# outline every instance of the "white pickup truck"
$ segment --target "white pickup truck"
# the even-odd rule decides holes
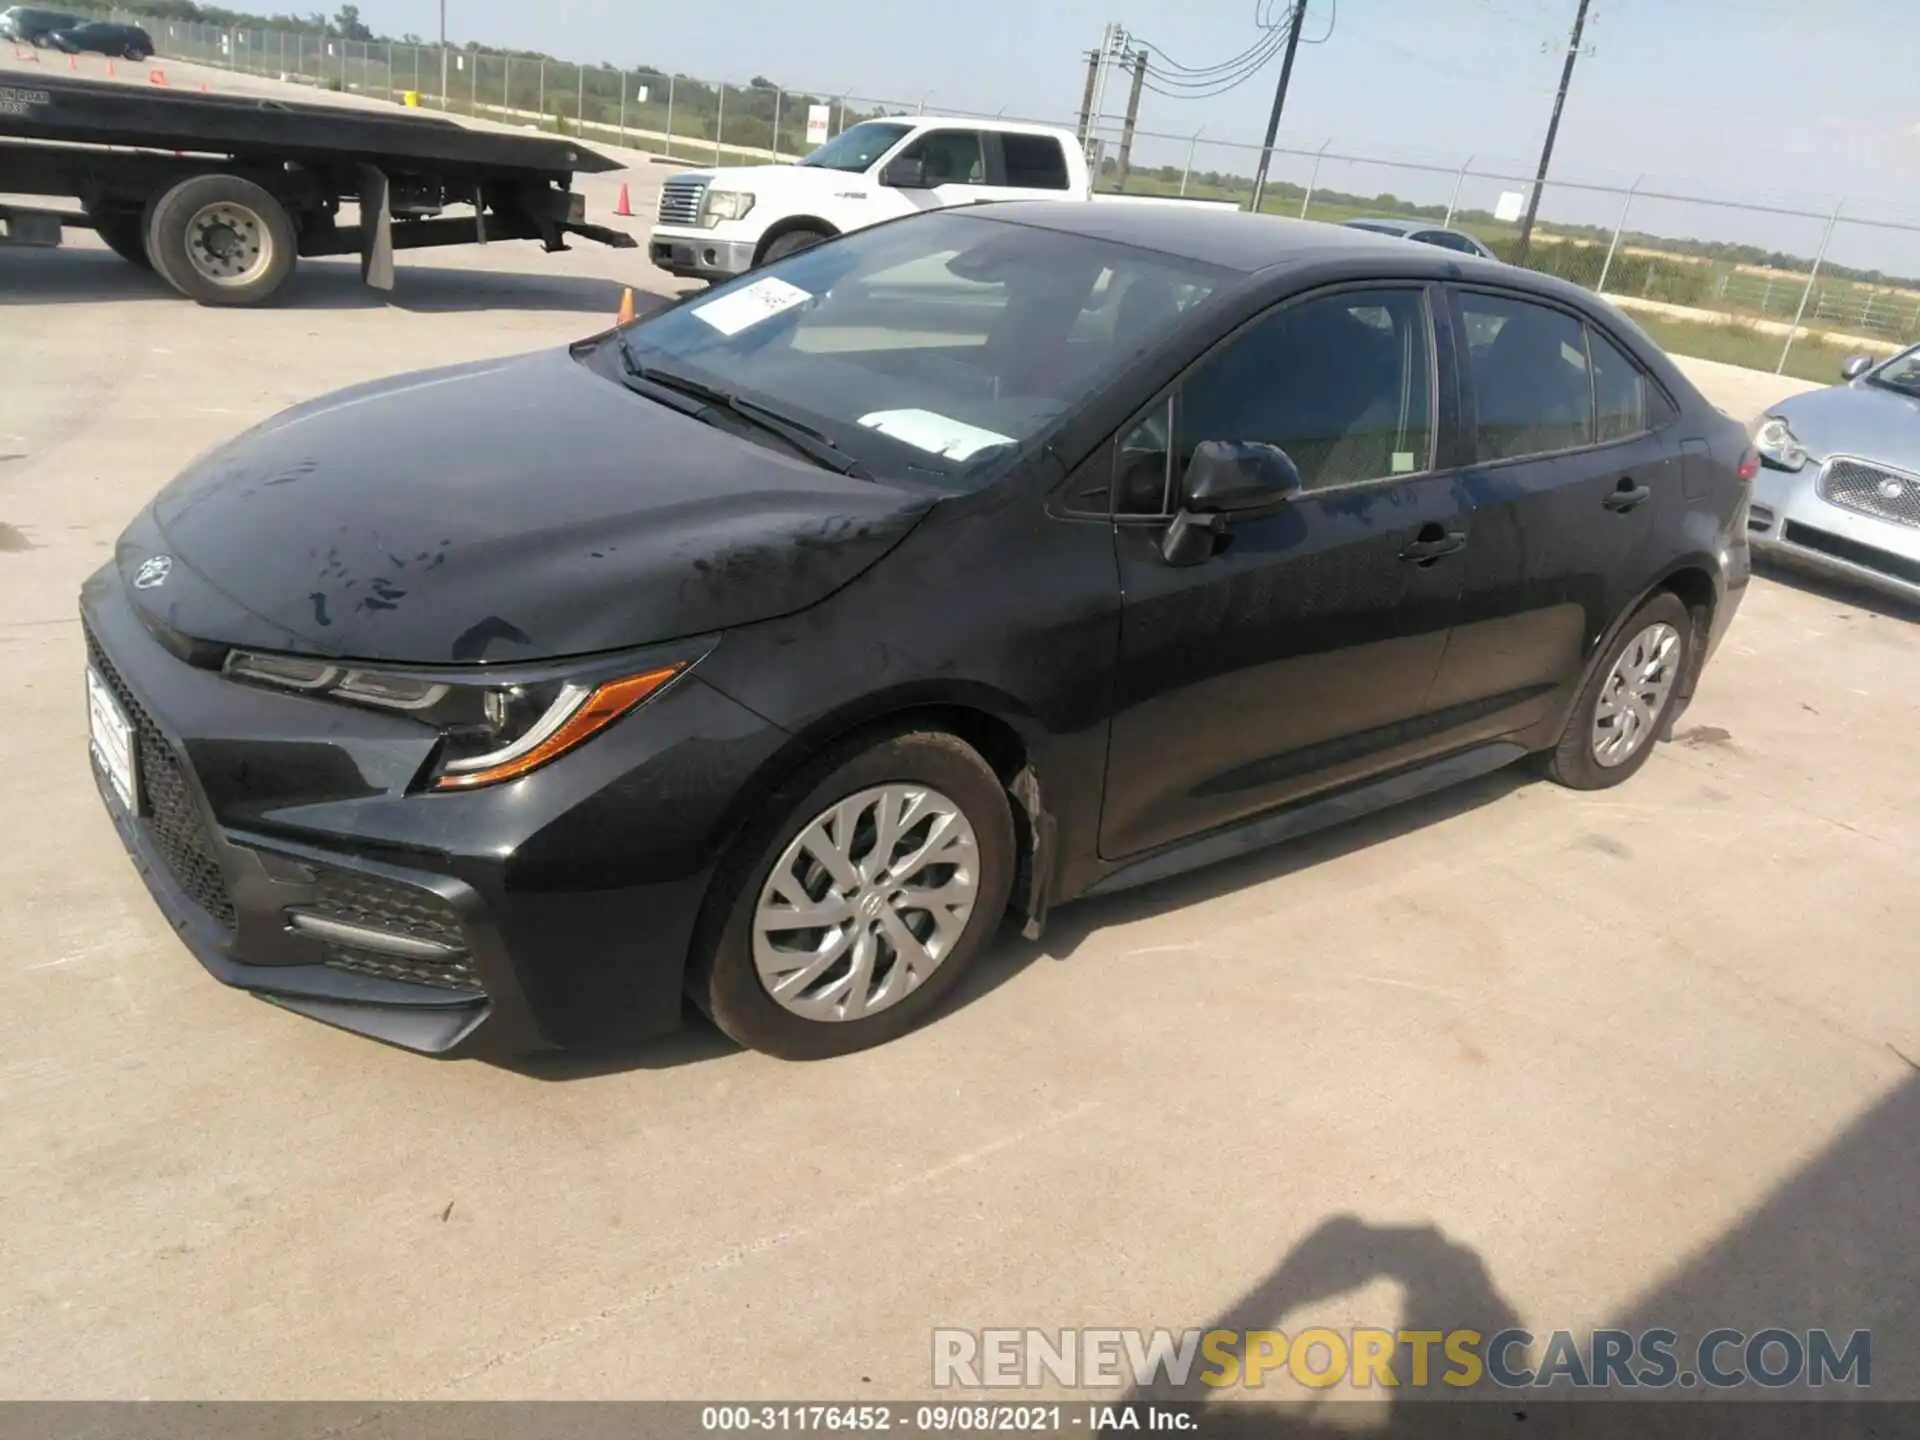
[[[917,211],[1006,199],[1073,199],[1156,204],[1162,197],[1095,195],[1078,139],[1066,130],[1005,122],[919,116],[870,120],[855,124],[797,163],[704,169],[675,174],[665,182],[650,239],[650,257],[656,266],[676,276],[720,282],[830,237]],[[1166,199],[1166,203],[1236,207],[1230,203]]]

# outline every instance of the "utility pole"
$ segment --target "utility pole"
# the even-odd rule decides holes
[[[1078,133],[1084,152],[1088,143],[1097,80],[1106,46],[1106,35],[1104,31],[1100,48],[1087,52],[1088,70],[1079,119]]]
[[[1580,0],[1536,176],[1513,255],[1513,263],[1524,264],[1528,256],[1532,232],[1566,97],[1577,58],[1591,0]]]
[[[445,111],[448,107],[448,62],[446,20],[446,0],[440,0],[439,11],[440,79],[441,108]]]
[[[1104,113],[1104,90],[1108,65],[1124,38],[1124,29],[1116,23],[1109,22],[1104,29],[1095,76],[1094,92],[1089,116],[1085,149],[1089,164],[1093,166],[1096,178],[1098,171],[1098,155],[1103,147],[1097,133]]]
[[[1117,177],[1117,189],[1123,193],[1130,173],[1130,161],[1148,56],[1146,49],[1138,49],[1133,54],[1133,76],[1118,158]]]
[[[1258,213],[1268,175],[1272,150],[1276,137],[1307,7],[1307,0],[1295,0],[1283,62],[1266,130],[1265,137],[1254,183],[1251,210]]]

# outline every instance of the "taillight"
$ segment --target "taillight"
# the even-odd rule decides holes
[[[1736,474],[1742,482],[1751,483],[1756,477],[1760,468],[1761,460],[1758,450],[1750,447],[1746,450],[1738,464]]]

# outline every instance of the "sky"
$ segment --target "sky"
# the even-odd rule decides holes
[[[1844,223],[1844,216],[1920,223],[1920,91],[1914,84],[1911,7],[1903,0],[1594,0],[1553,158],[1556,177],[1647,189],[1824,212],[1845,197],[1832,255],[1839,260],[1920,275],[1920,235]],[[741,0],[698,8],[646,0],[447,0],[449,37],[739,82],[761,74],[787,86],[919,106],[1069,121],[1079,104],[1090,50],[1110,20],[1189,67],[1215,65],[1259,39],[1253,0],[975,0],[962,5],[882,0]],[[1282,146],[1461,165],[1531,174],[1545,130],[1578,0],[1309,0],[1301,45],[1281,127]],[[1251,173],[1253,153],[1210,141],[1260,142],[1279,69],[1277,59],[1235,91],[1201,101],[1146,94],[1139,119],[1142,131],[1199,138],[1194,166]],[[1751,216],[1641,199],[1629,223],[1659,233],[1741,238],[1810,255],[1818,245],[1825,220]],[[1324,160],[1319,185],[1445,203],[1451,177]],[[380,34],[437,33],[438,0],[361,0],[362,15]],[[1548,189],[1542,214],[1602,224],[1618,217],[1620,198]],[[1187,141],[1150,138],[1136,148],[1136,164],[1183,164]],[[1461,203],[1491,209],[1503,182],[1467,180]],[[1304,184],[1310,156],[1278,157],[1275,176]],[[1124,108],[1124,80],[1109,81],[1105,109]]]

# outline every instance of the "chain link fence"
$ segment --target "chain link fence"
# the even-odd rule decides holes
[[[1716,195],[1709,184],[1647,175],[1551,180],[1541,190],[1536,228],[1526,255],[1518,254],[1519,215],[1533,184],[1530,164],[1512,157],[1361,153],[1332,139],[1317,145],[1282,136],[1258,202],[1262,212],[1333,222],[1368,216],[1416,216],[1473,235],[1498,255],[1608,294],[1670,350],[1828,381],[1848,351],[1887,353],[1920,340],[1920,210],[1792,196]],[[935,97],[788,88],[757,78],[745,84],[469,48],[346,39],[314,31],[240,29],[115,11],[104,17],[146,25],[162,57],[213,65],[376,101],[405,104],[639,148],[693,165],[794,161],[848,126],[876,116],[938,114],[1080,127],[1075,114],[972,111]],[[1084,131],[1097,189],[1252,204],[1261,146],[1239,137],[1127,127],[1116,115],[1095,114]]]

